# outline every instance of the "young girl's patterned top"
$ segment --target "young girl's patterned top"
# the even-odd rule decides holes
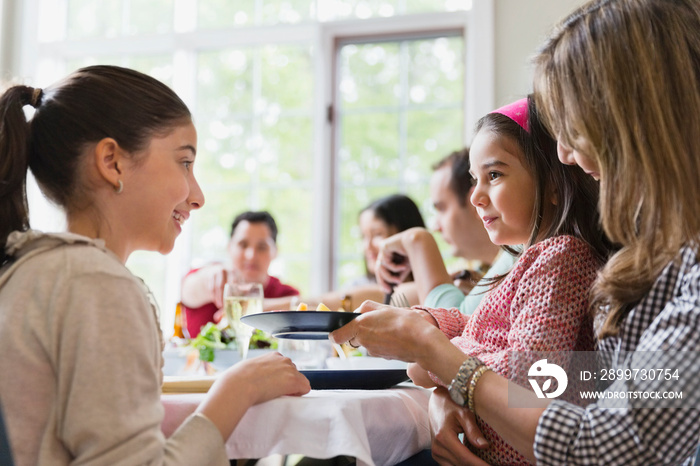
[[[549,355],[556,363],[566,366],[566,351],[594,351],[594,335],[589,309],[589,291],[601,264],[596,258],[591,247],[584,241],[574,237],[563,235],[544,240],[525,250],[508,275],[494,288],[488,292],[472,316],[462,315],[458,309],[425,309],[436,319],[440,328],[451,341],[466,354],[477,357],[495,372],[531,390],[527,377],[529,367],[542,356],[542,352],[557,352]],[[477,417],[477,423],[491,445],[485,450],[471,449],[489,464],[529,464],[527,460],[497,435],[495,431]],[[573,401],[572,394],[579,394],[575,383],[561,398]],[[431,374],[433,380],[442,385],[448,385],[451,381],[441,381]]]

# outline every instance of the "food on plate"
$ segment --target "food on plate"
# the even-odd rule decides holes
[[[215,350],[232,349],[236,348],[235,336],[229,327],[221,329],[215,324],[209,321],[201,330],[198,336],[188,342],[187,347],[196,350],[195,354],[198,354],[199,360],[210,363],[214,361],[216,354]],[[249,349],[277,349],[278,345],[277,340],[261,330],[256,329],[253,333],[249,345]]]
[[[300,303],[299,303],[296,310],[299,311],[305,311],[309,310],[308,306],[306,303],[302,302]],[[316,311],[330,311],[330,309],[323,303],[319,303],[316,309]]]
[[[332,357],[337,358],[341,358],[343,359],[351,357],[360,357],[365,355],[357,348],[353,347],[347,343],[342,344],[333,346]],[[338,352],[339,347],[343,352],[344,354],[342,357]]]
[[[249,349],[278,349],[278,340],[267,333],[259,329],[255,329],[250,340]]]
[[[214,349],[226,349],[226,345],[222,340],[222,331],[214,323],[210,322],[203,326],[197,337],[196,337],[190,341],[188,346],[194,349],[198,350],[199,360],[206,362],[212,362],[214,359]]]

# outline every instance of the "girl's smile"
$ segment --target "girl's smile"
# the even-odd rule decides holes
[[[484,224],[484,226],[488,229],[491,225],[492,223],[496,221],[498,217],[492,217],[484,216],[483,218],[482,216],[482,220]]]
[[[178,211],[174,211],[172,217],[175,222],[177,228],[181,233],[182,226],[184,223],[189,217],[189,213],[185,212]]]
[[[498,245],[516,245],[526,243],[531,233],[533,212],[535,203],[535,183],[530,171],[522,164],[523,157],[516,143],[505,137],[484,128],[476,134],[470,149],[471,174],[477,182],[471,197],[471,202],[475,206],[492,242]]]

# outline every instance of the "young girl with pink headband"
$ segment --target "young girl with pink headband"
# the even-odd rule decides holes
[[[482,220],[492,242],[507,248],[522,246],[522,252],[510,273],[493,279],[490,290],[472,316],[467,316],[454,309],[412,308],[441,329],[443,339],[468,355],[476,357],[489,369],[529,389],[527,370],[540,352],[592,351],[595,347],[592,322],[589,316],[589,290],[599,270],[610,251],[597,221],[597,184],[579,168],[560,164],[557,159],[556,143],[541,126],[532,100],[522,99],[484,116],[478,123],[470,151],[471,173],[476,183],[471,200]],[[373,312],[379,305],[366,303],[360,308],[364,314],[332,335],[334,341],[365,345],[372,354],[380,355],[388,331],[395,332],[395,326],[383,322],[395,313],[391,308]],[[477,418],[477,422],[488,443],[474,452],[490,464],[521,464],[529,462],[507,443],[489,426]],[[408,373],[417,385],[445,387],[452,385],[451,390],[459,392],[467,389],[466,382],[443,380],[433,374],[433,368],[412,364]],[[514,352],[522,353],[524,360],[513,361]],[[407,332],[398,330],[399,338]],[[525,366],[525,371],[513,369]]]

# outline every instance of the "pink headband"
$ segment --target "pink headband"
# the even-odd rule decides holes
[[[511,119],[529,133],[528,116],[528,105],[527,98],[523,98],[521,99],[495,110],[490,113],[498,113],[506,116]]]

